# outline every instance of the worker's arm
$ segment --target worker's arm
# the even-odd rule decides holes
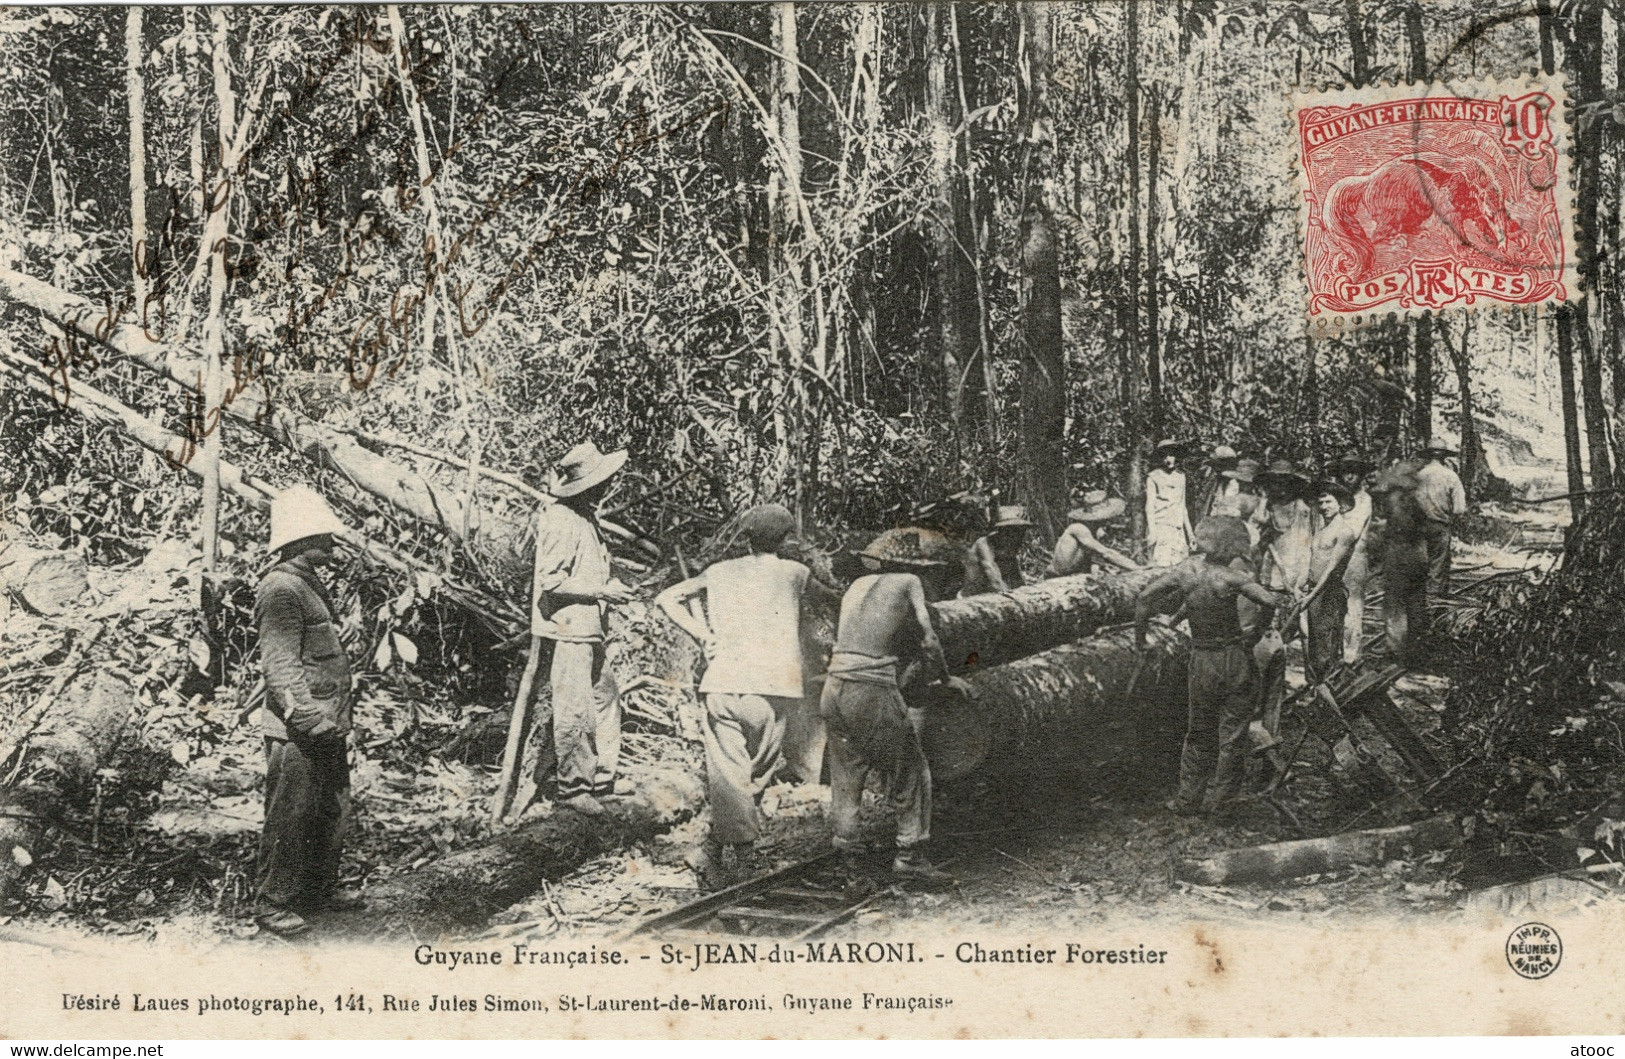
[[[272,586],[258,608],[260,653],[268,691],[274,692],[283,709],[282,719],[288,727],[313,739],[337,734],[337,727],[311,695],[301,655],[305,611],[297,590],[290,587]]]
[[[1078,555],[1081,549],[1081,537],[1078,532],[1080,526],[1072,525],[1065,530],[1057,541],[1050,561],[1043,574],[1046,579],[1062,576],[1076,568]]]
[[[1459,476],[1453,474],[1450,486],[1450,513],[1454,517],[1467,513],[1467,508],[1464,485]]]
[[[1183,599],[1183,577],[1177,567],[1156,579],[1141,592],[1136,601],[1135,616],[1135,651],[1144,651],[1150,618],[1155,614],[1167,612],[1170,600],[1177,606]]]
[[[707,644],[712,640],[713,634],[706,621],[691,606],[691,601],[706,591],[704,573],[671,586],[657,595],[655,603],[673,623],[701,644]]]
[[[1107,562],[1121,569],[1131,571],[1141,569],[1140,565],[1131,558],[1102,543],[1091,531],[1085,530],[1085,534],[1080,534],[1077,539],[1082,548],[1098,556]]]
[[[632,590],[614,578],[606,582],[574,575],[578,557],[582,544],[581,533],[568,512],[559,507],[550,507],[542,512],[538,520],[533,587],[533,605],[539,605],[544,596],[563,604],[604,602],[625,603],[633,598]]]
[[[939,639],[934,629],[932,618],[921,583],[917,577],[910,577],[908,588],[909,602],[915,617],[922,630],[921,649],[923,660],[931,681],[946,681],[950,676]]]
[[[972,550],[973,559],[978,565],[991,589],[998,592],[1004,592],[1009,590],[987,537],[982,537],[976,542]]]

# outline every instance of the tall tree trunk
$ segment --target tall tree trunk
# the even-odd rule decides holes
[[[880,97],[880,49],[883,8],[877,3],[860,3],[853,8],[854,18],[852,50],[854,70],[852,92],[856,117],[854,160],[851,177],[858,180],[867,172],[869,147],[877,141],[881,120]],[[851,348],[861,377],[861,366],[876,352],[875,283],[875,251],[866,238],[853,270],[850,289],[853,309]]]
[[[1140,343],[1141,240],[1140,233],[1140,114],[1139,51],[1140,46],[1139,1],[1125,3],[1125,118],[1127,129],[1126,171],[1127,179],[1128,241],[1127,273],[1124,278],[1123,355],[1119,365],[1125,422],[1122,442],[1130,448],[1123,493],[1128,500],[1135,539],[1143,539],[1146,530],[1144,514],[1145,428],[1142,405],[1142,361]]]
[[[1452,349],[1447,337],[1442,338],[1445,348],[1451,354],[1456,376],[1461,408],[1461,442],[1462,476],[1468,504],[1474,503],[1481,491],[1480,477],[1487,478],[1488,474],[1482,443],[1476,425],[1476,412],[1472,389],[1471,354],[1470,342],[1473,323],[1471,313],[1462,317],[1462,332],[1459,350]]]
[[[955,437],[964,426],[966,375],[974,353],[975,325],[970,313],[975,309],[974,293],[967,290],[965,208],[956,129],[962,117],[958,112],[957,93],[949,87],[950,38],[948,5],[941,3],[929,3],[924,6],[927,55],[925,86],[925,110],[931,150],[930,181],[935,193],[934,216],[928,224],[928,237],[933,248],[937,327],[944,400]]]
[[[769,294],[774,320],[775,347],[779,353],[777,426],[780,473],[788,475],[798,500],[801,489],[801,474],[792,442],[801,432],[799,392],[801,367],[806,356],[800,299],[800,277],[794,249],[799,229],[799,201],[802,185],[801,135],[799,118],[800,80],[796,6],[792,0],[776,0],[771,7],[771,87],[768,104],[771,116],[770,140],[775,144],[777,160],[769,184],[770,225],[768,254]]]
[[[1432,435],[1433,373],[1433,320],[1427,314],[1414,318],[1414,370],[1411,433],[1416,443],[1420,444]]]
[[[1565,305],[1556,310],[1557,350],[1567,470],[1568,491],[1575,495],[1570,502],[1575,524],[1584,516],[1586,502],[1583,493],[1585,487],[1579,418],[1576,400],[1573,354],[1573,329],[1572,306]]]
[[[130,233],[132,261],[131,281],[135,304],[139,309],[146,306],[148,283],[146,192],[146,148],[145,144],[143,56],[143,9],[137,5],[127,9],[126,26],[126,88],[130,134],[129,149]]]
[[[1603,398],[1600,353],[1593,340],[1588,309],[1594,298],[1587,297],[1574,308],[1574,319],[1579,356],[1581,390],[1589,460],[1591,489],[1604,490],[1612,488],[1611,449],[1608,434],[1608,416]]]
[[[1160,255],[1158,246],[1160,157],[1162,146],[1161,93],[1153,89],[1147,99],[1148,124],[1145,240],[1146,248],[1146,330],[1145,353],[1147,385],[1147,428],[1151,434],[1160,437],[1167,426],[1163,392],[1163,376],[1160,315]]]
[[[1576,140],[1577,166],[1576,210],[1580,219],[1576,235],[1582,280],[1591,288],[1585,297],[1576,302],[1573,309],[1591,484],[1592,489],[1610,489],[1612,479],[1611,454],[1607,433],[1607,415],[1602,394],[1600,350],[1592,339],[1590,316],[1592,304],[1599,302],[1602,263],[1599,251],[1603,245],[1598,210],[1603,128],[1607,121],[1597,116],[1580,122]],[[1589,107],[1603,102],[1602,73],[1602,4],[1577,4],[1572,10],[1571,34],[1565,54],[1576,93],[1576,104]]]
[[[1350,39],[1352,87],[1365,87],[1371,80],[1370,55],[1364,25],[1364,21],[1359,0],[1345,0],[1344,6],[1345,26]]]

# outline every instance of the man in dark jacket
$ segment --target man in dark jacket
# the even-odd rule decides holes
[[[338,635],[334,608],[317,571],[334,560],[334,536],[345,529],[323,499],[309,487],[296,486],[284,491],[273,503],[270,548],[278,560],[264,576],[256,592],[255,613],[266,692],[263,722],[267,759],[266,799],[259,867],[260,926],[281,935],[301,934],[309,927],[301,912],[361,907],[360,896],[337,890],[341,823],[347,806],[350,783],[345,740],[351,726],[351,669]]]

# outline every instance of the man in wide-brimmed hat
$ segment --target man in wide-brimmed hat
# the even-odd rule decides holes
[[[1172,566],[1184,561],[1190,554],[1194,536],[1191,520],[1186,504],[1186,478],[1178,468],[1178,460],[1187,449],[1183,443],[1173,439],[1163,439],[1152,451],[1153,469],[1148,473],[1145,483],[1145,509],[1148,556],[1147,565],[1154,567]]]
[[[858,554],[871,573],[854,580],[842,601],[836,639],[819,708],[828,728],[833,842],[837,849],[855,854],[860,844],[859,811],[864,783],[871,769],[885,775],[896,817],[896,849],[892,872],[899,877],[929,884],[949,882],[926,858],[923,848],[930,835],[932,780],[921,742],[926,711],[905,699],[911,683],[946,683],[963,690],[963,682],[950,678],[926,603],[951,596],[961,572],[956,548],[942,535],[926,529],[889,530]]]
[[[1044,576],[1050,578],[1092,572],[1099,561],[1121,570],[1137,570],[1141,567],[1132,559],[1101,542],[1095,528],[1120,518],[1124,514],[1125,504],[1122,499],[1109,497],[1105,490],[1097,489],[1084,493],[1080,506],[1068,512],[1069,525],[1059,538]]]
[[[1327,680],[1342,658],[1344,634],[1348,607],[1348,594],[1344,579],[1356,536],[1346,517],[1353,504],[1352,496],[1342,484],[1331,480],[1322,480],[1311,487],[1322,522],[1312,540],[1308,573],[1309,588],[1300,603],[1307,616],[1307,636],[1305,646],[1305,674],[1308,681],[1317,683]]]
[[[1020,552],[1033,525],[1024,505],[998,505],[989,533],[978,539],[971,548],[964,594],[969,595],[1006,591],[1022,586],[1026,582],[1020,566]]]
[[[1438,440],[1430,439],[1418,451],[1423,464],[1415,472],[1416,480],[1415,497],[1424,517],[1429,568],[1429,591],[1435,595],[1448,594],[1454,522],[1467,511],[1464,485],[1457,473],[1443,461],[1459,454]]]
[[[1368,477],[1375,469],[1375,463],[1351,454],[1334,460],[1325,465],[1325,474],[1349,491],[1352,506],[1344,517],[1355,535],[1355,544],[1344,575],[1344,583],[1348,593],[1347,615],[1345,623],[1343,657],[1345,663],[1352,666],[1358,663],[1363,653],[1365,598],[1371,576],[1369,541],[1373,510],[1372,497],[1366,487]]]
[[[605,810],[597,798],[614,794],[621,736],[621,716],[618,689],[604,662],[608,607],[632,600],[632,591],[612,575],[608,551],[599,528],[597,509],[627,458],[625,450],[605,454],[590,440],[570,449],[553,468],[548,489],[557,502],[545,505],[538,515],[532,609],[532,632],[549,650],[559,804],[586,815],[599,815]]]
[[[1263,465],[1256,459],[1244,457],[1236,460],[1233,466],[1220,472],[1218,476],[1218,485],[1208,514],[1229,516],[1242,518],[1244,522],[1253,522],[1260,506],[1257,495],[1259,474],[1263,471]]]
[[[789,509],[771,502],[750,508],[739,518],[738,531],[749,543],[750,555],[716,562],[701,573],[664,590],[655,600],[667,616],[703,645],[708,665],[699,687],[706,709],[704,735],[710,828],[702,853],[701,876],[715,888],[733,884],[747,873],[752,849],[760,834],[756,808],[764,786],[778,768],[787,722],[800,706],[804,692],[800,630],[802,597],[809,584],[810,570],[802,563],[782,558],[777,554],[796,524]]]
[[[262,721],[267,760],[264,819],[258,869],[259,926],[278,935],[295,935],[309,929],[304,917],[315,911],[360,907],[360,896],[337,889],[342,823],[348,811],[349,775],[346,746],[352,715],[350,663],[339,637],[336,611],[318,571],[334,562],[335,538],[347,531],[325,500],[310,487],[296,484],[280,493],[272,502],[269,550],[276,559],[256,589],[254,610],[266,692]]]
[[[1382,519],[1380,529],[1374,525],[1370,551],[1382,568],[1387,649],[1396,661],[1405,666],[1412,666],[1424,655],[1428,621],[1427,590],[1428,586],[1427,521],[1416,498],[1417,478],[1404,464],[1379,472],[1371,487],[1374,503],[1374,518]]]
[[[1202,558],[1180,564],[1153,581],[1139,596],[1136,608],[1136,649],[1143,652],[1149,620],[1153,613],[1170,613],[1183,606],[1190,626],[1192,647],[1188,669],[1189,699],[1188,726],[1181,757],[1178,793],[1166,806],[1175,813],[1191,815],[1217,808],[1238,794],[1245,775],[1249,725],[1257,704],[1257,678],[1247,636],[1243,633],[1238,614],[1238,599],[1246,598],[1263,609],[1289,605],[1291,595],[1266,589],[1229,565],[1247,552],[1251,541],[1241,520],[1226,515],[1204,518],[1195,531],[1195,542]]]

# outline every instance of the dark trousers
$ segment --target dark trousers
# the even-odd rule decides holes
[[[1450,585],[1452,530],[1448,523],[1429,520],[1423,523],[1427,563],[1427,585],[1429,594],[1436,597],[1448,594]]]
[[[1189,805],[1200,805],[1207,793],[1213,805],[1237,795],[1245,777],[1248,731],[1257,699],[1257,674],[1251,654],[1237,643],[1219,648],[1194,648],[1190,654],[1188,727],[1183,746],[1180,767],[1179,799]]]
[[[341,833],[349,795],[349,769],[344,742],[322,743],[266,738],[267,766],[265,815],[259,859],[259,896],[266,903],[281,907],[297,907],[319,902],[333,891],[338,879]]]
[[[1428,560],[1424,547],[1419,544],[1391,548],[1384,562],[1384,615],[1388,648],[1395,661],[1404,666],[1414,665],[1424,654],[1428,619],[1427,602]]]
[[[1348,610],[1348,591],[1339,578],[1333,580],[1316,597],[1307,610],[1308,632],[1305,654],[1307,677],[1313,683],[1324,682],[1342,661],[1344,648],[1344,633]]]

